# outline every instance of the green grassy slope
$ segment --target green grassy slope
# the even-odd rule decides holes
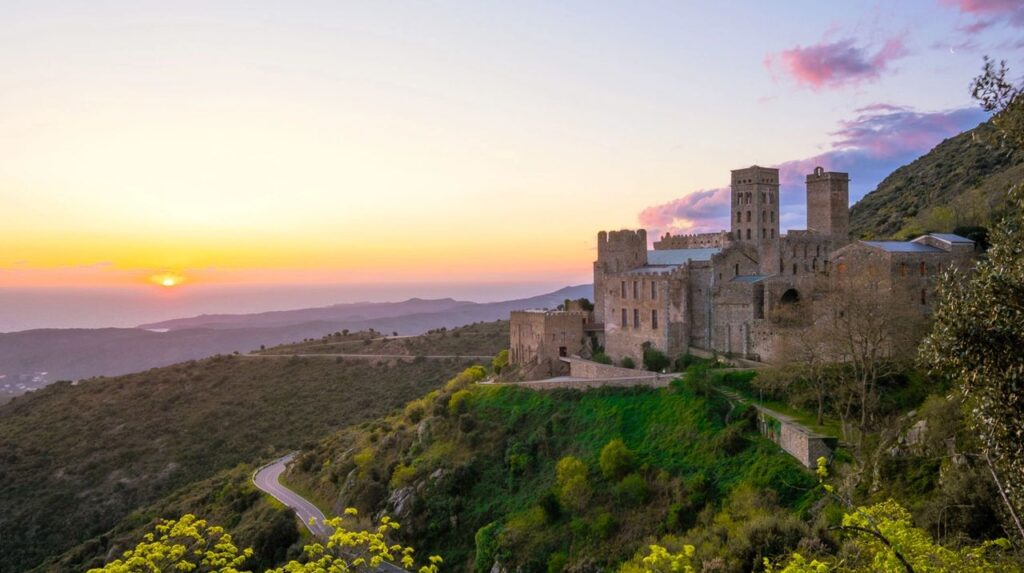
[[[1006,208],[1006,191],[1011,185],[1024,179],[1024,151],[992,143],[992,126],[986,123],[974,129],[945,140],[928,153],[911,163],[896,170],[850,209],[850,234],[856,238],[901,238],[929,231],[948,232],[959,226],[990,226],[999,219]]]
[[[342,431],[304,453],[286,479],[317,495],[320,502],[339,511],[350,504],[364,511],[390,511],[403,525],[402,532],[421,552],[442,554],[450,570],[488,570],[496,559],[510,570],[545,571],[550,554],[563,554],[571,567],[603,567],[627,560],[651,536],[688,529],[704,510],[706,520],[739,491],[754,492],[783,517],[809,504],[814,477],[754,431],[748,419],[733,411],[731,425],[724,421],[730,407],[718,396],[698,396],[691,391],[619,389],[541,393],[511,386],[471,386],[461,391],[457,382],[408,406],[403,414]],[[594,495],[582,509],[551,501],[557,461],[570,454],[585,462]],[[602,447],[619,437],[637,454],[631,483],[605,478],[597,467]],[[736,562],[746,562],[764,549],[749,547],[733,551]]]
[[[304,357],[258,358],[222,356],[115,378],[96,378],[75,385],[59,383],[0,406],[0,571],[26,570],[84,540],[103,534],[133,510],[149,505],[177,489],[240,463],[257,461],[315,441],[331,431],[381,416],[438,386],[468,364],[463,360],[435,360],[386,363],[364,360],[340,361],[333,358]]]

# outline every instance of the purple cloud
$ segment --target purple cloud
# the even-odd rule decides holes
[[[774,54],[769,54],[765,60],[766,67],[773,72],[778,67],[793,78],[797,84],[816,90],[824,88],[833,89],[878,79],[883,71],[887,69],[892,61],[907,55],[907,51],[899,38],[891,38],[876,52],[870,55],[865,48],[854,45],[852,38],[830,43],[822,43],[805,47],[800,46]]]
[[[818,166],[835,171],[847,172],[851,175],[850,198],[855,203],[897,168],[921,156],[943,140],[975,126],[988,117],[981,109],[972,108],[926,113],[888,104],[874,104],[857,110],[854,119],[841,121],[828,151],[808,158],[788,161],[775,166],[780,170],[781,229],[803,228],[805,223],[805,176]],[[729,228],[730,193],[728,186],[693,192],[673,201],[644,209],[638,216],[640,224],[649,230],[649,236],[657,237],[666,232],[675,233],[709,232]]]

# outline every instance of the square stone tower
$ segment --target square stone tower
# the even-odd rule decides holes
[[[732,171],[731,188],[732,209],[731,218],[731,234],[734,241],[758,245],[775,241],[779,235],[779,169],[756,166]]]
[[[806,175],[807,211],[807,229],[811,232],[836,236],[845,240],[849,232],[849,177],[847,173],[835,172],[827,172],[821,167],[816,167],[813,173]]]
[[[605,300],[608,287],[606,277],[647,265],[647,233],[645,229],[638,230],[602,231],[598,233],[598,257],[594,264],[594,273],[595,321],[602,324],[605,319]]]

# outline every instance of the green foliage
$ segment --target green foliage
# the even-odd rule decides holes
[[[650,492],[647,482],[644,477],[637,473],[631,473],[623,478],[619,483],[617,487],[617,492],[622,499],[633,505],[647,503]]]
[[[509,349],[503,349],[493,358],[491,365],[495,374],[500,374],[505,367],[509,364]]]
[[[1021,353],[1024,343],[1024,183],[1011,191],[1013,210],[995,230],[987,258],[979,262],[974,273],[967,277],[951,271],[943,278],[932,331],[923,346],[923,359],[938,373],[955,381],[964,398],[975,430],[982,439],[983,446],[1009,484],[1010,494],[1019,514],[1024,512],[1024,492],[1018,484],[1024,483],[1024,437],[1019,420],[1024,419],[1024,358]]]
[[[608,443],[601,451],[599,459],[599,465],[604,476],[608,479],[613,481],[617,481],[621,479],[635,468],[636,461],[634,453],[629,449],[621,439],[617,438]]]
[[[572,456],[567,456],[558,461],[556,468],[556,487],[560,502],[565,506],[580,511],[584,509],[592,494],[592,490],[587,477],[587,469],[585,464],[577,458]]]
[[[620,365],[624,368],[632,369],[636,368],[636,363],[631,357],[627,356],[621,360]]]
[[[652,347],[647,343],[643,350],[643,358],[644,368],[649,371],[660,372],[667,369],[671,363],[669,357],[659,350]]]
[[[547,566],[547,573],[562,573],[567,567],[569,560],[567,555],[562,552],[551,553],[548,559]]]
[[[469,398],[470,394],[468,390],[463,389],[456,392],[449,398],[448,407],[449,413],[454,416],[458,416],[464,412],[466,408],[465,402]]]
[[[498,538],[502,530],[500,522],[492,522],[487,525],[479,529],[475,535],[475,555],[474,568],[477,573],[488,573],[492,566],[498,556],[497,552],[499,548]]]
[[[609,365],[613,364],[612,359],[603,352],[598,352],[593,355],[592,360],[599,363]]]
[[[600,513],[594,518],[593,529],[600,539],[605,540],[614,535],[618,528],[619,524],[614,515],[609,512],[605,511]]]

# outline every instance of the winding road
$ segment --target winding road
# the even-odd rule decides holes
[[[321,540],[326,540],[334,529],[322,523],[326,517],[315,505],[281,484],[279,480],[280,475],[285,471],[287,465],[294,457],[296,453],[291,453],[258,469],[253,476],[253,482],[255,486],[295,511],[298,518],[304,523],[311,534]],[[315,517],[316,523],[312,524],[309,522]]]
[[[293,452],[274,461],[258,469],[254,472],[252,480],[255,486],[288,507],[294,510],[297,516],[306,526],[312,535],[322,541],[326,541],[332,532],[334,528],[323,524],[325,516],[314,504],[280,483],[279,478],[295,456]],[[409,573],[408,571],[391,563],[384,562],[373,571],[380,573]],[[310,520],[315,517],[316,522],[311,525]]]

